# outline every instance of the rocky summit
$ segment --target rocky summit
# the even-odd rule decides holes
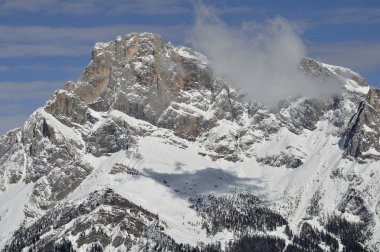
[[[305,97],[286,97],[275,107],[269,108],[245,97],[212,71],[212,63],[203,55],[185,47],[164,43],[160,36],[148,33],[136,33],[118,37],[107,43],[97,43],[92,52],[92,60],[77,82],[68,82],[63,89],[55,92],[42,108],[35,111],[21,128],[10,131],[0,139],[0,251],[298,251],[380,251],[380,143],[380,90],[369,86],[361,76],[347,68],[329,65],[307,58],[300,61],[300,71],[321,82],[333,79],[341,84],[340,93],[326,99],[312,99]]]

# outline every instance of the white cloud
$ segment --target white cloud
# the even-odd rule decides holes
[[[77,67],[68,65],[66,66],[45,65],[34,64],[36,65],[16,65],[11,67],[7,67],[5,71],[34,71],[53,72],[80,73],[85,70],[84,69],[83,67]],[[1,68],[0,66],[0,70],[1,72]]]
[[[0,65],[0,72],[5,72],[10,70],[10,68],[11,67],[7,66]]]
[[[66,1],[52,0],[4,0],[0,5],[0,9],[2,14],[9,14],[15,12],[45,13],[46,14],[56,14],[60,13],[77,15],[86,14],[92,14],[99,11],[98,5],[99,1],[84,0],[79,2],[70,0]]]
[[[34,110],[43,105],[46,100],[51,96],[54,90],[64,87],[64,82],[55,82],[35,81],[33,82],[0,82],[0,135],[16,127],[22,126],[23,123]]]
[[[3,43],[9,42],[36,43],[57,43],[59,42],[63,44],[84,43],[95,41],[104,41],[104,39],[113,39],[118,35],[126,34],[132,32],[159,32],[170,35],[178,35],[178,34],[183,26],[166,26],[144,25],[122,24],[116,24],[114,25],[87,27],[64,27],[42,26],[12,26],[0,25],[0,42]]]
[[[6,44],[0,45],[3,50],[0,50],[0,58],[12,57],[47,56],[73,56],[84,55],[87,50],[87,55],[89,50],[89,46],[83,45],[77,45],[67,46],[63,45],[41,44],[28,45],[26,44]]]
[[[65,82],[61,81],[57,82],[39,81],[35,81],[31,82],[0,82],[0,105],[5,102],[8,104],[21,104],[25,102],[33,100],[38,101],[43,101],[42,98],[46,99],[51,95],[54,90],[58,89],[63,88]],[[5,110],[0,110],[0,114],[3,111]]]
[[[180,14],[189,13],[192,11],[191,6],[189,2],[177,0],[159,0],[161,1],[153,0],[131,0],[129,1],[121,1],[108,11],[107,14],[114,15],[126,14],[149,15],[161,15]],[[118,2],[117,0],[113,2]]]
[[[121,25],[115,25],[92,27],[60,27],[38,26],[0,26],[0,46],[3,50],[0,50],[0,58],[8,57],[41,56],[69,56],[90,55],[91,48],[94,43],[112,40],[116,38],[116,36],[133,32],[151,32],[161,34],[165,40],[176,40],[181,37],[185,28],[181,25],[171,26],[158,26],[136,25],[123,24]]]
[[[79,1],[73,0],[67,0],[63,1],[59,0],[4,0],[0,2],[0,15],[8,15],[17,12],[37,13],[50,15],[54,14],[77,15],[92,15],[101,14],[124,15],[128,14],[149,15],[159,15],[182,14],[189,11],[189,5],[185,1],[175,0],[162,0],[158,1],[154,0],[130,0],[126,1],[120,0],[110,0],[106,1],[98,0],[83,0]]]
[[[302,73],[299,69],[301,59],[306,56],[306,49],[300,37],[296,26],[283,18],[277,18],[260,23],[246,23],[238,27],[231,27],[222,22],[211,8],[200,5],[197,12],[196,21],[190,39],[193,46],[206,54],[210,59],[217,74],[221,75],[237,88],[248,95],[252,99],[270,105],[287,96],[294,96],[299,95],[318,98],[331,95],[339,90],[338,84],[334,82],[320,83]]]
[[[310,54],[314,57],[322,61],[338,65],[349,67],[355,70],[360,71],[369,71],[374,70],[380,68],[380,43],[362,42],[356,42],[352,43],[342,43],[320,44],[310,45]]]
[[[0,136],[11,130],[22,126],[28,117],[28,115],[27,114],[23,114],[21,115],[4,115],[0,117]]]
[[[348,7],[346,8],[340,8],[317,13],[316,16],[322,18],[322,23],[333,24],[380,24],[380,8],[358,8]]]

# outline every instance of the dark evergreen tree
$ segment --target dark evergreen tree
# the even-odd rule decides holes
[[[338,236],[341,240],[344,246],[345,246],[344,251],[349,252],[362,252],[367,251],[362,244],[366,241],[366,236],[365,231],[366,227],[365,223],[361,222],[354,223],[347,220],[346,219],[336,215],[332,215],[328,217],[327,222],[325,226],[326,230]]]

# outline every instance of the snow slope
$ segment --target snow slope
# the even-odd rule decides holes
[[[45,249],[69,241],[72,247],[79,251],[91,251],[92,246],[101,246],[104,251],[136,251],[161,247],[163,251],[175,251],[172,247],[181,243],[196,246],[220,242],[224,248],[229,241],[237,242],[243,235],[275,236],[287,246],[301,246],[296,240],[309,224],[319,232],[327,232],[337,244],[340,252],[347,243],[347,238],[329,226],[331,215],[349,221],[348,228],[360,227],[358,239],[353,242],[363,250],[379,250],[380,230],[378,211],[380,205],[378,161],[376,157],[379,152],[379,97],[377,89],[367,86],[361,76],[349,69],[328,65],[306,58],[303,67],[317,78],[331,77],[342,83],[342,93],[325,101],[318,101],[297,97],[285,99],[276,109],[269,109],[257,103],[248,102],[219,78],[213,76],[206,58],[188,48],[164,44],[157,35],[145,33],[122,36],[114,41],[95,45],[92,61],[77,83],[68,83],[64,90],[57,91],[49,101],[32,115],[22,128],[10,132],[0,140],[0,247],[8,251],[35,248]],[[241,202],[245,206],[220,206],[202,211],[196,208],[196,203],[206,199],[212,206],[212,200],[219,199],[223,202]],[[218,225],[213,218],[214,210],[225,215],[216,218],[227,222],[213,234],[207,227]],[[244,213],[262,214],[258,219],[268,220],[264,229]],[[249,224],[227,223],[235,216],[240,214]],[[321,240],[316,246],[326,252],[333,247]],[[233,217],[222,211],[231,207]],[[289,226],[294,235],[286,231]]]

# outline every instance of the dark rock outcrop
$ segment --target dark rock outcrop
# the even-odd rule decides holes
[[[380,122],[380,89],[374,88],[370,88],[370,89],[365,100],[361,101],[358,106],[357,112],[351,118],[341,141],[341,145],[345,150],[345,154],[350,157],[362,159],[370,158],[375,159],[380,159],[380,147],[379,140],[380,134],[379,130]]]

